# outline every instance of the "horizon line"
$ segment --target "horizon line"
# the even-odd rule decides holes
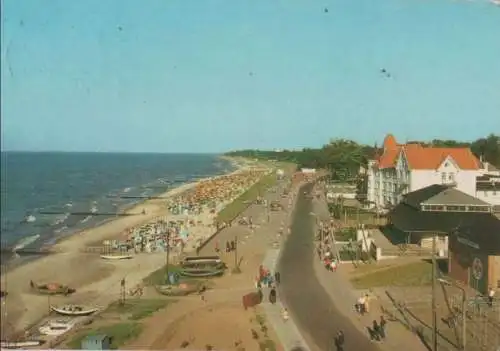
[[[93,154],[97,153],[104,154],[172,154],[195,155],[222,155],[229,151],[219,152],[168,152],[146,151],[99,151],[77,150],[73,150],[69,151],[63,150],[1,150],[0,153],[63,153],[68,153]]]

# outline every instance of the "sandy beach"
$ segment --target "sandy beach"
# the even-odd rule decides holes
[[[71,303],[97,306],[103,308],[120,297],[120,282],[125,278],[128,289],[141,283],[142,279],[155,270],[165,264],[165,254],[161,252],[141,253],[134,255],[132,260],[109,261],[103,260],[98,253],[90,252],[87,247],[106,240],[121,239],[132,229],[165,217],[170,221],[189,220],[197,224],[190,229],[190,237],[188,241],[187,250],[195,248],[198,242],[207,238],[215,232],[214,218],[218,211],[253,184],[269,170],[262,169],[262,165],[257,166],[260,170],[256,173],[256,166],[245,163],[238,163],[238,170],[228,175],[201,180],[175,188],[162,195],[162,199],[148,200],[128,210],[131,216],[120,217],[97,227],[80,232],[58,242],[53,248],[57,253],[38,259],[13,269],[2,277],[2,290],[8,293],[2,304],[2,340],[7,339],[10,335],[17,334],[41,320],[49,311],[50,305],[66,304]],[[200,189],[206,189],[219,178],[223,178],[230,183],[232,178],[239,179],[238,190],[225,194],[219,193],[221,198],[217,202],[215,210],[204,207],[202,211],[193,215],[179,214],[174,215],[169,211],[168,202],[175,201],[194,200],[192,193]],[[47,296],[34,294],[30,286],[30,280],[39,283],[57,283],[66,285],[77,290],[71,296]],[[246,183],[241,180],[248,176],[251,181]],[[213,196],[212,192],[218,192],[210,188],[209,195]]]

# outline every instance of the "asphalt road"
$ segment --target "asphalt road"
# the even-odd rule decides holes
[[[333,343],[334,335],[341,329],[345,335],[345,351],[379,351],[378,347],[368,340],[366,335],[357,329],[350,320],[339,312],[318,280],[313,267],[314,252],[313,233],[313,216],[311,216],[312,206],[311,200],[306,198],[304,191],[309,193],[312,188],[312,184],[308,184],[301,189],[297,200],[295,216],[292,223],[290,236],[285,244],[278,267],[281,274],[280,294],[290,311],[298,327],[309,335],[320,349],[325,351],[334,350]],[[353,301],[340,301],[337,303],[353,303]]]

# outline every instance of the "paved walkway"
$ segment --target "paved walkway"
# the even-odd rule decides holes
[[[371,326],[373,320],[379,320],[381,313],[375,300],[370,305],[370,312],[364,316],[361,316],[355,312],[354,305],[357,299],[363,294],[370,292],[357,290],[352,286],[346,273],[342,270],[342,266],[335,272],[331,272],[325,269],[320,260],[315,255],[314,264],[314,270],[319,281],[339,311],[352,321],[354,325],[368,337],[368,332],[367,327]],[[416,335],[410,332],[398,323],[389,323],[386,328],[387,338],[378,344],[381,349],[388,350],[423,351],[427,350]],[[313,210],[320,220],[327,220],[330,218],[326,202],[322,199],[313,201]],[[344,265],[351,263],[342,263]]]
[[[286,351],[291,351],[299,347],[301,351],[310,351],[310,349],[300,332],[293,320],[291,318],[285,322],[282,317],[282,312],[285,307],[282,303],[279,295],[278,300],[276,304],[274,305],[268,302],[263,303],[263,307],[270,322],[279,338],[281,344]],[[264,267],[274,271],[280,255],[280,249],[274,249],[268,251],[263,263]],[[263,289],[264,296],[266,300],[269,293],[268,289]]]

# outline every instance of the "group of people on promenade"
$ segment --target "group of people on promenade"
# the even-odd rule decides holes
[[[387,323],[383,316],[380,316],[380,321],[373,320],[371,327],[367,327],[370,337],[371,341],[380,341],[384,340],[386,336],[386,332],[385,328]],[[355,304],[355,308],[358,313],[362,316],[370,312],[369,306],[369,302],[370,298],[368,294],[363,294],[365,295],[360,296]]]
[[[322,261],[326,269],[335,272],[337,269],[339,263],[338,258],[334,255],[331,244],[331,238],[325,233],[329,233],[331,225],[332,227],[334,223],[326,223],[320,220],[318,231],[317,238],[319,242],[316,249],[318,256]]]
[[[373,341],[383,341],[386,337],[386,325],[387,323],[383,316],[380,316],[380,319],[378,323],[376,319],[372,321],[372,326],[367,328],[370,335],[370,339]]]

